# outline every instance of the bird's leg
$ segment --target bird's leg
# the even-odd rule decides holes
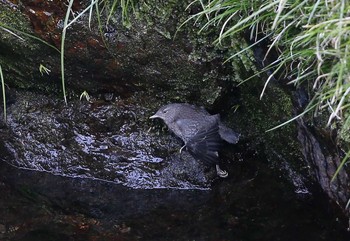
[[[187,146],[185,145],[183,145],[180,149],[179,151],[181,155],[182,154],[182,150]]]
[[[180,159],[182,159],[182,151],[185,147],[186,149],[186,145],[185,145],[181,147],[179,151],[180,155]]]
[[[223,170],[218,166],[220,165],[216,165],[216,168],[217,174],[219,177],[224,178],[228,177],[228,172],[224,170]]]

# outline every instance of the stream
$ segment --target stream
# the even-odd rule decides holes
[[[349,234],[346,230],[346,221],[327,200],[325,196],[315,190],[305,193],[297,193],[295,186],[288,184],[283,177],[276,174],[276,170],[269,168],[266,161],[250,159],[235,164],[235,176],[224,180],[215,180],[209,190],[187,189],[132,189],[115,183],[84,178],[72,178],[54,175],[50,173],[18,169],[1,161],[0,189],[2,194],[0,209],[0,240],[6,241],[11,240],[35,241],[40,240],[171,240],[315,240],[349,240]]]

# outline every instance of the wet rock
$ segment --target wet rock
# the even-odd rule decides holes
[[[327,144],[321,142],[327,138],[316,138],[312,131],[313,127],[309,128],[303,120],[298,120],[298,138],[303,147],[303,153],[305,160],[309,167],[309,171],[311,172],[314,179],[331,199],[336,201],[342,208],[346,207],[349,200],[350,192],[349,179],[346,166],[340,171],[334,181],[331,181],[335,173],[341,162],[340,154],[336,151],[337,147],[333,144],[329,143]],[[349,211],[345,209],[348,215]]]
[[[89,102],[75,101],[70,102],[68,106],[45,96],[22,91],[17,94],[20,98],[8,108],[8,119],[7,128],[0,131],[3,160],[18,167],[72,177],[81,177],[104,180],[124,185],[129,187],[146,189],[163,188],[198,189],[208,188],[215,173],[206,171],[204,165],[195,161],[190,155],[180,155],[179,150],[182,144],[179,140],[171,136],[161,136],[154,131],[149,131],[153,124],[147,119],[154,110],[119,100],[111,102],[93,100]]]
[[[6,226],[4,224],[0,224],[0,234],[2,234],[6,232]]]

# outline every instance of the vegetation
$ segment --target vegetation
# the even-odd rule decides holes
[[[270,45],[265,56],[265,60],[272,50],[278,53],[278,58],[263,68],[261,72],[271,73],[266,81],[260,97],[262,98],[269,82],[273,79],[286,80],[289,85],[305,86],[309,91],[311,101],[302,113],[294,118],[274,128],[278,128],[311,111],[316,115],[325,112],[329,113],[327,124],[330,128],[340,125],[339,134],[342,139],[349,142],[350,112],[350,57],[349,53],[350,35],[350,2],[343,0],[332,1],[282,0],[248,1],[227,0],[194,0],[190,6],[197,5],[202,9],[188,20],[206,19],[206,23],[199,31],[204,31],[211,27],[219,27],[221,30],[215,44],[224,44],[226,39],[233,38],[238,34],[248,34],[253,44],[232,56],[232,58],[251,48],[262,41],[269,39]],[[350,150],[343,160],[334,177],[346,162],[350,154]]]
[[[130,10],[134,10],[134,5],[133,0],[91,0],[91,3],[82,11],[78,14],[74,15],[72,8],[74,0],[69,0],[68,6],[67,8],[62,31],[61,42],[61,46],[60,50],[43,40],[33,35],[26,32],[16,24],[14,26],[10,26],[0,21],[0,30],[9,33],[19,39],[24,41],[24,38],[30,38],[38,41],[60,52],[61,70],[61,82],[64,101],[67,102],[67,97],[65,83],[65,72],[64,61],[66,34],[68,28],[73,24],[81,17],[89,11],[89,27],[92,21],[93,13],[94,8],[101,30],[102,29],[101,16],[102,13],[106,13],[108,16],[106,21],[106,25],[111,19],[113,14],[119,6],[122,10],[122,21],[125,26],[130,26],[129,15]],[[45,74],[49,74],[50,70],[40,63],[39,70],[42,76],[45,72]],[[5,99],[4,85],[4,81],[1,70],[1,79],[3,86],[3,98]],[[6,118],[6,104],[4,100],[4,108],[5,120]],[[71,19],[70,18],[72,14],[75,18]]]
[[[107,24],[111,18],[112,14],[116,11],[117,7],[120,6],[122,10],[122,21],[125,26],[130,26],[128,14],[130,10],[134,8],[133,0],[91,0],[91,3],[73,19],[69,22],[69,18],[72,13],[72,7],[75,0],[70,0],[66,11],[66,15],[64,21],[61,39],[61,47],[60,51],[61,55],[61,76],[63,95],[65,102],[67,102],[66,96],[65,79],[64,56],[64,51],[66,35],[66,32],[69,26],[76,22],[79,18],[89,11],[89,26],[91,25],[91,21],[94,7],[95,7],[96,13],[97,18],[100,25],[100,30],[101,28],[100,14],[106,9],[108,12],[108,17],[105,24]],[[100,11],[100,4],[103,7]]]
[[[2,89],[3,103],[4,119],[5,123],[7,119],[6,106],[6,101],[5,88],[5,84],[3,75],[1,65],[0,66],[0,77]]]

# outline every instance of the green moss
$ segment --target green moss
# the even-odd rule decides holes
[[[4,28],[0,29],[2,41],[12,45],[6,47],[17,52],[19,49],[28,49],[31,51],[37,51],[41,49],[38,43],[27,38],[21,33],[24,33],[35,36],[27,18],[24,17],[18,10],[6,7],[5,5],[0,5],[0,26]],[[8,28],[8,31],[4,30]],[[0,52],[3,53],[5,52]]]
[[[39,67],[43,59],[49,62],[56,56],[57,57],[57,53],[39,41],[35,39],[36,37],[28,20],[19,10],[6,7],[6,5],[0,5],[0,25],[3,29],[0,28],[1,39],[0,40],[0,63],[3,68],[5,81],[8,86],[26,89],[31,88],[47,92],[48,91],[51,93],[56,91],[56,85],[46,77],[41,76],[39,72]],[[46,66],[52,68],[51,64],[47,63]]]
[[[139,6],[136,10],[136,14],[140,19],[145,20],[148,26],[152,26],[156,25],[157,27],[164,26],[172,19],[176,16],[178,23],[178,27],[182,23],[180,19],[185,21],[187,17],[184,17],[184,11],[187,6],[191,1],[183,1],[173,0],[167,1],[151,0],[146,2],[142,1]]]
[[[229,49],[228,57],[230,57],[236,54],[237,53],[242,51],[242,49],[246,49],[246,50],[235,57],[230,59],[230,62],[232,66],[234,74],[235,74],[233,80],[238,83],[240,84],[248,78],[253,75],[255,75],[259,72],[255,64],[255,58],[253,53],[251,49],[248,49],[248,45],[245,40],[241,38],[237,35],[236,38],[232,38],[230,39],[231,43],[231,45]]]
[[[247,82],[242,86],[241,91],[240,106],[235,113],[231,112],[227,117],[233,123],[236,128],[242,132],[243,143],[248,140],[256,151],[264,152],[270,160],[278,163],[282,161],[281,157],[286,160],[290,161],[290,165],[300,167],[301,163],[299,161],[301,158],[300,145],[297,139],[297,131],[295,122],[286,125],[278,129],[267,132],[270,129],[293,117],[293,105],[291,95],[273,84],[269,85],[268,89],[262,99],[259,98],[263,87],[264,81],[256,78]]]
[[[146,29],[153,29],[166,38],[175,42],[177,46],[183,46],[183,48],[191,48],[191,52],[187,53],[189,60],[193,65],[203,66],[203,72],[193,72],[192,66],[177,66],[171,70],[174,74],[167,82],[169,89],[165,92],[157,94],[166,96],[167,101],[187,101],[209,106],[215,102],[222,94],[224,89],[230,89],[251,75],[257,72],[254,62],[253,52],[249,50],[237,57],[224,64],[224,61],[229,58],[232,53],[236,53],[244,47],[248,46],[245,41],[241,36],[237,36],[229,41],[221,45],[214,45],[213,43],[216,39],[220,30],[216,28],[211,28],[205,31],[199,33],[202,26],[206,23],[206,19],[201,19],[195,23],[191,21],[186,24],[183,23],[190,17],[189,13],[191,9],[185,10],[192,1],[157,1],[151,0],[146,3],[142,2],[137,10],[138,19],[147,25]],[[184,54],[185,59],[187,54],[178,52],[179,55]],[[160,72],[165,67],[159,66]],[[173,61],[169,59],[169,63]],[[164,75],[164,79],[168,78]]]

